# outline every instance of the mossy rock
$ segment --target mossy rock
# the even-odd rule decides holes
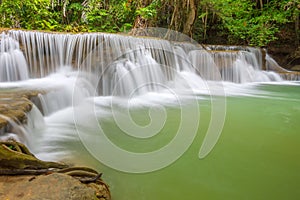
[[[0,198],[9,199],[15,199],[19,198],[31,200],[36,199],[64,199],[77,200],[86,199],[88,200],[93,199],[110,200],[111,197],[108,185],[102,181],[101,177],[102,173],[99,173],[90,168],[82,167],[69,167],[63,164],[55,162],[46,162],[38,159],[27,149],[25,145],[15,141],[0,141],[0,189]],[[18,189],[8,193],[4,193],[5,189],[10,189],[13,187]],[[28,177],[30,175],[37,175],[32,177]],[[26,177],[26,180],[20,177]],[[12,184],[6,184],[8,183],[15,182]],[[21,176],[14,176],[16,175],[23,175]]]
[[[36,170],[40,169],[59,168],[65,168],[68,166],[63,164],[54,162],[48,162],[37,159],[24,145],[18,142],[12,141],[0,141],[0,174],[5,175],[10,175],[26,173],[26,170]]]

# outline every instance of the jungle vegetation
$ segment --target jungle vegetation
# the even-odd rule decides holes
[[[58,31],[69,32],[121,32],[128,31],[134,28],[161,27],[170,29],[181,32],[202,43],[212,43],[215,38],[222,38],[220,42],[230,44],[240,44],[256,46],[265,46],[274,41],[282,34],[293,37],[296,45],[299,45],[299,20],[300,0],[13,0],[0,0],[0,27],[17,28],[36,30]],[[286,27],[289,27],[290,32],[286,32]]]

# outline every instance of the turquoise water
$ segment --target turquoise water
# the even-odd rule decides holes
[[[184,199],[188,200],[201,199],[298,199],[300,195],[300,176],[299,172],[300,166],[300,85],[296,84],[292,85],[274,85],[260,84],[253,86],[254,90],[247,95],[231,95],[226,97],[226,114],[224,126],[219,139],[210,153],[200,160],[198,154],[211,121],[211,108],[212,102],[210,96],[200,95],[197,101],[200,115],[199,126],[197,133],[187,151],[177,160],[171,164],[161,169],[146,173],[129,173],[120,171],[104,165],[92,156],[84,147],[84,142],[67,142],[64,147],[72,151],[72,162],[93,167],[104,173],[103,179],[110,185],[113,199],[118,200],[146,200],[155,199],[159,200],[170,199],[178,200]],[[179,128],[183,109],[188,103],[182,107],[171,105],[163,105],[167,115],[163,128],[155,136],[143,139],[130,136],[124,133],[111,115],[99,117],[99,124],[109,139],[119,147],[128,151],[141,153],[150,152],[163,147],[173,139]],[[130,115],[136,124],[143,126],[151,123],[151,115],[149,115],[149,106],[141,106],[130,109]],[[85,127],[84,132],[88,135],[98,134],[93,130]],[[96,111],[101,108],[108,112],[112,109],[108,106],[96,107]],[[222,97],[213,97],[217,101],[225,100]],[[103,150],[101,141],[99,147],[99,153]],[[103,152],[108,156],[112,152]],[[132,165],[139,165],[139,163],[132,163]],[[158,158],[157,162],[162,162]]]

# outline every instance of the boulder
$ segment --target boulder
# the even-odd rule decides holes
[[[55,162],[48,162],[37,159],[23,144],[12,140],[0,141],[0,199],[11,199],[36,200],[40,199],[55,200],[59,199],[70,200],[89,200],[98,199],[107,200],[111,199],[110,194],[109,187],[102,181],[101,177],[102,173],[99,173],[93,169],[86,167],[70,167],[64,164]]]
[[[82,183],[78,180],[68,175],[59,173],[53,173],[48,175],[30,176],[0,176],[0,199],[8,199],[15,200],[13,199],[32,200],[60,200],[89,200],[106,199],[98,196],[95,190]]]

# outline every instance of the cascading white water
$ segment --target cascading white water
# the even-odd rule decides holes
[[[43,115],[47,116],[55,112],[67,107],[75,106],[79,104],[87,98],[91,96],[96,96],[95,88],[82,74],[78,73],[72,72],[70,67],[66,67],[64,71],[61,70],[60,73],[52,74],[46,78],[40,79],[40,89],[48,91],[43,94],[39,94],[39,98],[42,106]]]
[[[26,61],[22,52],[20,49],[18,41],[15,40],[3,33],[0,36],[0,82],[4,82],[15,81],[24,80],[28,79],[28,67]]]
[[[189,52],[189,59],[195,68],[199,75],[207,80],[221,80],[220,73],[220,72],[214,60],[212,55],[208,52],[204,50],[194,50]]]
[[[11,82],[28,79],[29,77],[38,79],[31,79],[26,82],[18,83],[18,86],[48,91],[39,95],[43,115],[48,116],[64,108],[80,104],[87,97],[102,95],[107,96],[122,96],[128,97],[142,95],[148,92],[165,90],[169,87],[182,90],[186,88],[206,91],[204,80],[221,81],[228,81],[237,83],[275,81],[282,80],[276,73],[261,71],[261,57],[260,50],[248,47],[231,47],[209,46],[205,47],[188,43],[178,43],[165,40],[99,33],[87,34],[59,34],[11,30],[1,34],[0,45],[0,82]],[[11,87],[17,86],[12,83]],[[20,49],[20,45],[24,53]]]
[[[139,49],[134,52],[130,53],[125,59],[112,64],[109,68],[110,74],[106,75],[104,81],[108,87],[104,88],[104,95],[108,95],[129,96],[133,94],[138,95],[144,94],[149,91],[158,91],[160,86],[165,84],[166,80],[163,74],[162,70],[160,66],[151,56],[149,52],[147,52],[143,49]]]
[[[261,70],[262,61],[261,57],[261,53],[259,49],[247,47],[233,47],[207,46],[205,51],[202,46],[192,44],[174,43],[164,40],[145,38],[139,38],[128,36],[101,33],[85,34],[60,34],[20,31],[9,31],[6,35],[20,42],[23,47],[26,59],[29,64],[29,72],[32,77],[44,77],[59,70],[63,66],[72,66],[75,71],[82,71],[92,74],[92,84],[97,84],[100,95],[129,95],[135,90],[136,94],[141,94],[148,91],[157,91],[160,84],[173,80],[177,73],[184,71],[195,73],[199,75],[206,80],[213,80],[217,81],[222,80],[239,83],[259,81],[277,81],[282,79],[273,73],[265,72]]]
[[[149,38],[141,38],[111,34],[98,33],[88,34],[60,34],[13,30],[1,34],[0,45],[0,82],[12,82],[6,87],[21,87],[38,89],[47,92],[39,94],[40,102],[44,116],[48,116],[62,109],[80,104],[88,97],[95,96],[121,96],[129,97],[141,95],[150,92],[158,92],[171,88],[182,90],[189,89],[206,91],[205,81],[228,81],[236,83],[278,81],[282,80],[278,74],[261,70],[261,54],[259,49],[247,47],[240,47],[202,46],[189,43],[178,43],[165,40]],[[14,81],[27,80],[29,77],[34,78],[14,85]],[[268,56],[266,64],[270,63]]]
[[[267,54],[266,57],[266,69],[270,71],[278,72],[283,79],[293,81],[299,81],[300,79],[300,74],[296,72],[297,73],[294,73],[279,66],[277,62],[271,57]]]
[[[207,51],[212,57],[215,64],[218,70],[213,73],[215,74],[219,73],[224,81],[228,81],[237,83],[258,82],[278,81],[282,81],[282,79],[277,73],[262,70],[262,54],[260,49],[251,47],[233,46],[212,46],[207,46]],[[193,56],[197,58],[200,55],[194,54]],[[211,80],[217,80],[219,79],[213,78],[208,79]],[[211,68],[216,69],[216,67]]]

